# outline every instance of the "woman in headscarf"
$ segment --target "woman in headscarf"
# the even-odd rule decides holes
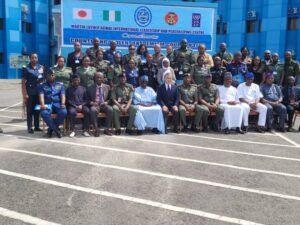
[[[176,81],[176,77],[174,71],[170,66],[170,62],[168,58],[164,58],[162,61],[162,68],[161,68],[158,70],[157,79],[159,85],[163,83],[164,81],[164,75],[166,71],[170,71],[170,72],[172,76],[173,83],[177,82]]]

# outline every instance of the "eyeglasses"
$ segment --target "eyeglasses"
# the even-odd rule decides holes
[[[134,48],[130,48],[129,50],[136,50]]]

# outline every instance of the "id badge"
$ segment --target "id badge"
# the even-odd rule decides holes
[[[183,75],[183,71],[181,71],[180,70],[179,75]]]
[[[79,64],[80,62],[77,58],[75,61],[76,64]]]

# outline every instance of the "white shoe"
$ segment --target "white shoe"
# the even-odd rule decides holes
[[[84,131],[83,134],[83,136],[88,137],[90,137],[90,134],[86,131]]]
[[[74,131],[70,133],[69,137],[71,137],[71,138],[77,135],[76,134]]]

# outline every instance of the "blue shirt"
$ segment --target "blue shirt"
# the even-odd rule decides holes
[[[137,87],[138,85],[138,73],[137,69],[134,69],[132,70],[128,68],[126,70],[127,83],[131,84],[133,87]]]
[[[30,63],[25,67],[23,67],[22,72],[22,79],[25,79],[26,81],[26,90],[28,95],[37,95],[38,93],[38,89],[39,83],[43,81],[44,79],[44,69],[42,65],[38,64],[37,64],[34,69]]]
[[[47,82],[46,82],[42,84],[39,89],[39,95],[44,95],[45,104],[51,104],[56,107],[59,108],[61,105],[61,95],[65,95],[65,90],[64,85],[58,82],[54,82],[53,85],[51,85]]]
[[[274,84],[270,85],[264,84],[261,87],[261,91],[263,95],[263,98],[268,101],[276,102],[277,101],[283,96],[280,87],[278,85]]]

